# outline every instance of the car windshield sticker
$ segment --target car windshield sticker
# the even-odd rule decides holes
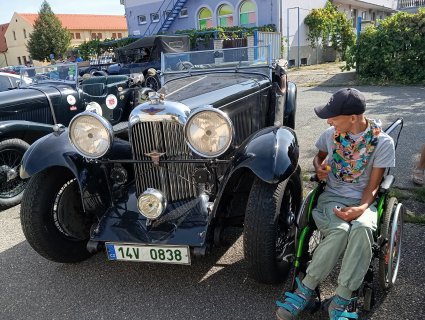
[[[68,94],[67,99],[68,104],[73,105],[75,105],[76,101],[76,99],[73,95],[69,95]]]
[[[118,100],[117,102],[117,97],[115,95],[111,94],[106,97],[106,105],[109,109],[113,109],[117,106]]]
[[[100,105],[96,102],[91,102],[87,105],[86,109],[87,111],[91,111],[96,113],[101,116],[102,116],[102,109]]]

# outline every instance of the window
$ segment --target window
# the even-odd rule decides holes
[[[11,85],[9,78],[6,76],[0,76],[0,91],[5,91],[12,87],[12,83]]]
[[[257,25],[256,24],[256,6],[252,1],[248,0],[244,1],[240,7],[240,20],[239,22],[240,26],[245,26],[249,27]]]
[[[27,65],[27,60],[26,56],[22,56],[24,66],[25,65]]]
[[[15,31],[13,31],[13,34],[14,40],[17,40]]]
[[[205,8],[203,8],[199,11],[198,18],[198,28],[201,29],[209,28],[213,27],[212,18],[212,13],[209,9]]]
[[[150,15],[152,23],[153,22],[158,22],[160,20],[159,13],[151,13]]]
[[[171,20],[172,19],[171,14],[171,10],[166,10],[163,12],[164,18],[164,20],[169,19]]]
[[[139,15],[138,18],[138,23],[139,25],[143,24],[146,24],[147,22],[146,16],[144,15]]]
[[[102,39],[103,37],[102,33],[97,33],[97,39]]]
[[[26,39],[27,38],[27,34],[26,29],[23,29],[24,38]]]
[[[79,33],[75,33],[76,40],[77,39],[81,39],[81,34]]]
[[[91,39],[94,40],[96,39],[96,33],[92,33],[91,35]]]
[[[188,17],[188,9],[186,8],[182,8],[179,14],[180,19],[181,18]]]
[[[75,39],[75,37],[74,33],[70,33],[71,37],[71,39]]]
[[[229,27],[233,26],[233,10],[231,6],[229,5],[223,5],[219,7],[218,12],[218,26],[223,27]]]
[[[358,27],[357,26],[357,9],[353,9],[352,11],[353,27],[354,28]]]
[[[118,38],[121,39],[122,37],[122,33],[118,33]]]
[[[116,39],[117,38],[116,33],[112,33],[112,39]]]
[[[18,65],[22,65],[21,57],[17,57],[18,61]]]
[[[365,11],[363,11],[361,17],[362,15],[362,20],[366,20],[367,16],[367,12]]]
[[[376,21],[376,15],[374,11],[372,14],[372,21]]]

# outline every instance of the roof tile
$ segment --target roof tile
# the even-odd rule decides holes
[[[117,15],[101,15],[79,14],[55,14],[62,23],[62,26],[67,28],[69,30],[127,30],[127,25],[126,21],[125,16]],[[39,14],[24,13],[17,13],[33,25]]]

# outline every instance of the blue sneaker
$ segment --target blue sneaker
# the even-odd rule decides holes
[[[276,312],[276,316],[278,320],[291,320],[298,316],[300,312],[306,308],[309,304],[314,303],[315,292],[302,284],[298,277],[296,278],[297,288],[294,293],[289,292],[285,292],[285,298],[284,302],[277,300],[275,304],[279,307]]]
[[[341,297],[337,295],[335,295],[332,299],[329,305],[328,310],[330,320],[341,320],[358,319],[358,314],[355,312],[348,312],[346,311],[351,302],[357,298],[350,299],[348,300]]]

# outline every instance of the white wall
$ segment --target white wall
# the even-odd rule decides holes
[[[299,46],[305,46],[309,45],[309,41],[307,39],[307,33],[308,29],[304,23],[305,17],[310,13],[311,9],[316,8],[322,8],[326,6],[327,0],[304,1],[296,0],[287,0],[282,2],[282,29],[281,31],[283,36],[289,40],[289,47],[298,46],[298,32],[299,34]],[[294,7],[299,7],[299,23],[298,20],[298,9]],[[289,22],[288,19],[288,8],[289,10]],[[288,36],[288,26],[289,28],[289,39]]]

